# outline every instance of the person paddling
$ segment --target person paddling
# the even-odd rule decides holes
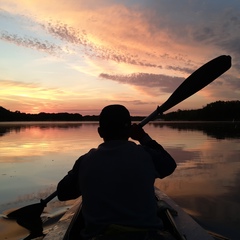
[[[97,148],[90,149],[89,152],[79,157],[73,167],[63,179],[58,183],[57,190],[58,199],[62,201],[74,199],[82,195],[82,214],[86,228],[81,232],[81,236],[84,240],[97,239],[158,239],[157,235],[157,231],[162,228],[162,223],[160,219],[157,215],[157,204],[154,189],[154,182],[156,178],[163,178],[173,173],[176,167],[176,163],[169,153],[158,143],[154,140],[137,124],[132,124],[130,114],[126,107],[117,104],[104,107],[100,114],[98,132],[103,141]],[[130,141],[129,138],[138,141],[140,144]]]

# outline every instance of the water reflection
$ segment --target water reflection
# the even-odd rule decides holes
[[[162,127],[166,126],[170,128],[176,129],[180,131],[200,131],[211,137],[218,139],[233,138],[240,138],[240,122],[166,122],[158,123],[160,122],[156,123],[149,123],[151,124],[155,127]]]
[[[28,129],[38,128],[42,130],[52,128],[54,129],[55,128],[65,129],[74,128],[76,129],[81,127],[84,123],[74,122],[10,122],[6,123],[0,123],[0,137],[2,137],[5,135],[10,133],[11,132],[19,133],[21,131]]]
[[[154,127],[159,128],[167,127],[181,131],[200,131],[211,137],[218,139],[233,138],[240,138],[240,122],[176,122],[170,121],[172,122],[153,122],[148,124]],[[33,128],[37,127],[41,129],[57,128],[64,129],[74,128],[78,128],[87,123],[77,122],[13,122],[11,123],[0,123],[0,137],[13,131],[17,133],[26,129]],[[95,126],[97,122],[88,122],[88,124]]]

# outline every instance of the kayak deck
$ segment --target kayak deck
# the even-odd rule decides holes
[[[215,239],[211,236],[195,221],[182,209],[171,199],[165,194],[156,188],[155,192],[157,199],[163,200],[165,202],[169,205],[177,212],[177,216],[174,216],[173,218],[177,228],[183,237],[182,239],[191,240],[213,240]],[[77,217],[79,210],[80,212],[81,202],[82,200],[80,196],[77,200],[73,207],[66,212],[63,217],[59,220],[57,224],[52,227],[49,232],[44,238],[44,240],[59,240],[68,239],[67,234],[69,234],[69,226],[72,227],[73,223]]]
[[[67,231],[74,217],[80,208],[81,206],[82,199],[80,196],[76,201],[74,205],[64,214],[61,218],[53,227],[49,229],[49,231],[45,237],[44,236],[44,240],[63,240],[63,238]]]
[[[181,208],[170,198],[165,194],[158,189],[154,189],[157,197],[158,195],[159,199],[163,200],[169,204],[172,208],[176,210],[178,214],[177,215],[174,219],[176,225],[181,233],[185,236],[186,240],[213,240],[212,236],[209,235],[206,230],[201,227],[198,223]]]

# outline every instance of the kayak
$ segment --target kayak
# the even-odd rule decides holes
[[[157,188],[155,188],[155,194],[159,209],[159,215],[160,213],[164,224],[164,228],[166,227],[167,231],[173,236],[173,239],[180,240],[213,240],[217,238],[214,238],[194,220],[170,198],[164,193]],[[48,232],[44,238],[44,240],[74,240],[74,236],[79,233],[79,229],[83,228],[83,221],[81,217],[81,207],[82,199],[80,196],[76,201],[72,208],[69,209],[63,216]],[[76,239],[80,239],[79,237]]]

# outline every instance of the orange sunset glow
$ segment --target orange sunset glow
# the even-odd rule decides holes
[[[233,65],[231,69],[204,89],[170,110],[200,108],[211,102],[220,100],[224,101],[239,100],[240,93],[239,68],[239,49],[240,3],[236,1],[218,1],[204,2],[199,0],[195,1],[138,1],[134,0],[124,1],[101,0],[95,1],[72,0],[68,1],[58,0],[49,1],[41,0],[0,0],[0,106],[12,111],[19,111],[28,113],[51,112],[75,112],[83,115],[98,114],[105,105],[116,103],[125,105],[130,111],[132,115],[148,115],[166,100],[171,94],[188,76],[205,63],[214,58],[221,55],[231,55]]]

